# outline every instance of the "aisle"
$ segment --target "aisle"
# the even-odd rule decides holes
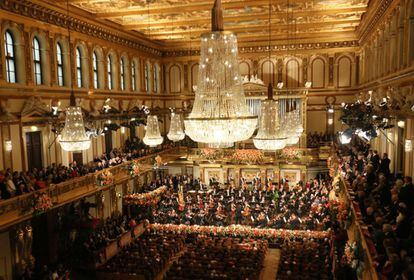
[[[266,254],[265,259],[263,264],[264,266],[260,274],[260,279],[263,280],[272,280],[276,279],[279,264],[281,251],[280,249],[269,249]]]

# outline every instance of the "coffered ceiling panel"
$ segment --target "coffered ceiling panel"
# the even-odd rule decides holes
[[[71,5],[89,12],[93,18],[109,21],[120,25],[124,29],[138,32],[153,40],[171,44],[185,44],[198,39],[200,34],[210,29],[210,10],[215,0],[69,0]],[[352,40],[356,39],[355,29],[359,25],[362,15],[367,9],[368,0],[272,0],[271,8],[272,12],[271,29],[273,41],[309,41]],[[254,42],[267,41],[269,36],[269,0],[223,0],[225,29],[234,31],[242,42]],[[65,0],[60,0],[64,6]]]

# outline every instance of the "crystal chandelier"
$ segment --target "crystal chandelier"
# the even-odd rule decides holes
[[[300,109],[301,104],[297,102],[298,101],[291,98],[283,99],[285,105],[281,108],[282,122],[282,130],[286,138],[286,145],[294,145],[298,144],[301,136],[304,130],[302,122],[302,117]]]
[[[145,135],[143,139],[144,144],[149,145],[147,146],[154,147],[160,145],[163,141],[163,137],[161,136],[159,126],[158,119],[156,115],[148,115],[147,118],[147,122]]]
[[[91,141],[87,135],[84,126],[81,107],[75,106],[73,102],[71,96],[71,106],[66,109],[66,116],[65,125],[59,138],[59,142],[63,150],[68,151],[80,151],[89,149]]]
[[[173,111],[171,114],[171,118],[170,129],[167,135],[168,139],[174,142],[180,141],[184,139],[185,138],[185,134],[183,130],[183,124],[182,119],[180,114],[175,114]]]
[[[189,116],[184,121],[186,134],[193,140],[197,142],[207,143],[236,142],[249,139],[253,134],[257,124],[257,117],[250,114],[245,98],[241,77],[239,71],[237,40],[236,36],[231,32],[227,32],[223,31],[223,23],[221,5],[221,0],[216,0],[212,12],[212,32],[201,35],[201,43],[198,82],[193,108]]]
[[[259,127],[257,135],[253,138],[253,142],[256,148],[263,150],[267,150],[272,151],[283,149],[286,145],[286,138],[284,134],[281,126],[281,122],[279,108],[279,102],[274,100],[273,99],[273,87],[271,83],[269,83],[268,88],[268,98],[261,103],[261,111],[259,123]],[[269,61],[271,61],[271,5],[271,1],[269,1],[269,44],[268,48],[269,54]]]
[[[261,109],[261,114],[259,123],[259,127],[257,135],[253,138],[253,142],[256,148],[263,150],[267,150],[272,151],[279,150],[285,148],[287,139],[284,134],[279,112],[279,105],[278,101],[273,100],[273,88],[271,84],[269,84],[268,91],[268,99],[262,102]]]
[[[58,140],[63,150],[68,151],[80,151],[89,149],[91,142],[90,138],[88,137],[86,133],[82,115],[82,110],[80,106],[76,106],[76,102],[73,87],[73,81],[71,85],[70,106],[66,110],[66,114],[65,125]],[[70,41],[70,29],[68,24],[68,31],[69,43]],[[68,15],[69,13],[69,7],[68,9]]]

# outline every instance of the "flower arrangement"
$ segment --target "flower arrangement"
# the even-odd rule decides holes
[[[333,217],[335,217],[343,229],[348,229],[352,222],[352,214],[351,209],[348,204],[342,201],[331,201],[331,209]]]
[[[352,241],[348,241],[345,246],[344,250],[344,254],[342,258],[343,263],[347,264],[350,267],[357,272],[359,276],[362,272],[364,268],[364,254],[362,249],[360,249],[360,243],[359,245],[356,241],[350,242]]]
[[[213,162],[216,160],[220,159],[223,155],[222,151],[221,149],[205,148],[203,149],[201,149],[201,157],[202,157],[211,162]]]
[[[300,150],[294,147],[286,147],[280,152],[279,157],[280,158],[286,160],[299,160],[301,159],[303,155],[303,151]]]
[[[139,175],[141,171],[142,167],[140,163],[136,160],[132,160],[128,167],[128,172],[131,177],[134,177]]]
[[[34,199],[33,206],[34,214],[40,214],[45,212],[50,209],[53,205],[53,204],[49,196],[45,193],[35,193],[34,195]]]
[[[139,205],[137,206],[153,205],[158,203],[166,192],[167,192],[167,188],[166,186],[162,186],[153,191],[146,193],[137,194],[125,195],[123,198],[123,204],[126,205]]]
[[[108,170],[105,170],[98,174],[98,175],[96,178],[96,185],[100,186],[101,187],[110,185],[114,183],[114,177],[112,173]]]
[[[170,224],[160,224],[157,223],[149,225],[149,229],[155,232],[161,233],[164,232],[168,232],[176,234],[197,234],[219,236],[251,237],[258,238],[281,238],[302,237],[322,239],[329,237],[330,233],[327,231],[310,232],[312,231],[298,230],[272,229],[263,229],[248,227],[250,226],[235,225],[224,227],[210,226],[188,225],[182,224],[178,225]]]
[[[241,149],[239,150],[235,150],[235,152],[231,155],[230,159],[238,164],[258,164],[262,163],[264,159],[264,153],[258,150],[248,149],[243,150]]]

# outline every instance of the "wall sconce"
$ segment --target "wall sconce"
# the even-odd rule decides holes
[[[34,132],[38,130],[38,127],[33,125],[33,126],[30,127],[30,129],[33,133]]]
[[[6,140],[4,144],[5,146],[5,151],[9,151],[8,152],[12,151],[12,141],[10,140]]]
[[[401,128],[404,128],[405,126],[405,121],[401,120],[397,122],[397,126]]]
[[[307,81],[305,84],[305,88],[311,88],[312,84],[312,82],[311,81]]]
[[[332,118],[328,118],[328,125],[333,125],[334,122]]]
[[[121,132],[123,135],[126,131],[125,127],[121,127]]]
[[[412,140],[406,139],[405,142],[404,149],[405,147],[405,152],[412,152],[413,147],[412,146]]]

